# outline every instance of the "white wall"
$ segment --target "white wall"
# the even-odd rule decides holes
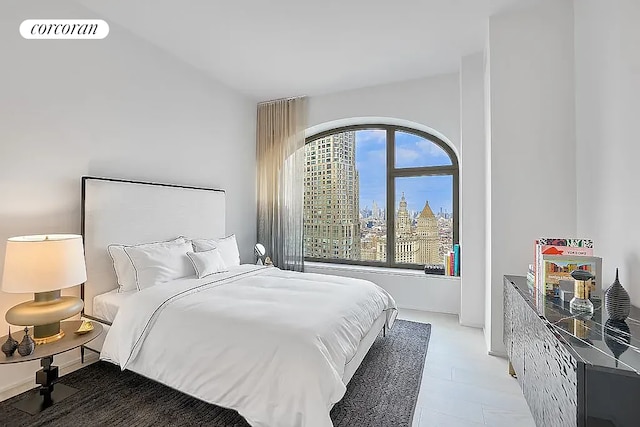
[[[483,302],[485,297],[485,163],[484,88],[484,57],[482,53],[462,57],[460,66],[461,140],[461,199],[463,203],[460,214],[460,241],[463,252],[461,258],[461,290],[460,323],[469,326],[482,327],[484,323],[485,307]]]
[[[382,117],[399,119],[418,123],[436,130],[445,136],[458,151],[460,147],[460,93],[458,72],[414,80],[311,97],[309,104],[309,127],[337,120],[358,117]]]
[[[485,209],[484,213],[485,227],[485,239],[484,246],[485,250],[484,259],[485,294],[484,299],[484,331],[486,347],[489,351],[491,348],[492,311],[491,313],[492,278],[491,257],[492,252],[491,245],[492,228],[491,201],[491,172],[492,168],[491,163],[491,85],[490,62],[490,41],[487,32],[487,38],[484,59],[484,73],[483,77],[484,83],[484,123],[485,139],[484,144],[485,148],[484,157],[485,176],[484,183]]]
[[[640,4],[637,0],[581,0],[575,2],[575,55],[576,97],[577,173],[578,206],[577,213],[578,234],[593,237],[595,254],[603,257],[603,286],[607,287],[614,280],[616,267],[620,267],[620,281],[630,293],[633,305],[640,306],[640,230],[637,219],[640,208],[639,189],[640,181],[638,123],[640,111]]]
[[[458,73],[453,73],[390,84],[312,97],[309,102],[309,118],[310,134],[331,128],[352,123],[351,119],[356,118],[356,123],[387,123],[404,125],[427,131],[434,130],[454,147],[455,152],[460,153],[460,79]],[[388,272],[376,274],[370,269],[347,269],[336,266],[314,266],[305,267],[305,271],[344,275],[371,280],[388,290],[401,308],[406,308],[453,313],[460,313],[460,279],[447,279],[411,272],[407,274]],[[462,199],[461,208],[465,205]]]
[[[80,177],[86,174],[216,187],[227,189],[227,231],[237,233],[244,260],[251,261],[256,232],[255,169],[255,103],[183,65],[167,54],[112,23],[108,38],[96,41],[42,41],[21,39],[18,25],[26,18],[100,18],[73,2],[18,2],[3,5],[0,17],[0,49],[2,56],[0,71],[0,258],[4,260],[4,240],[13,235],[54,232],[80,232]],[[39,362],[0,366],[0,391],[26,379],[33,381]],[[0,313],[33,296],[0,293]],[[58,364],[79,356],[77,351],[55,358]],[[6,334],[7,327],[3,314],[0,318],[0,335]]]
[[[490,334],[490,353],[505,353],[502,341],[503,315],[502,275],[507,274],[526,275],[527,265],[533,261],[533,239],[545,235],[572,236],[576,234],[576,182],[574,96],[573,5],[570,0],[540,0],[535,5],[491,17],[489,25],[491,167],[490,174],[491,234],[490,291],[490,328],[485,330]]]

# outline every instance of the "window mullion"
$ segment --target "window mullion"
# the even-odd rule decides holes
[[[395,264],[395,173],[395,133],[392,127],[386,127],[387,146],[387,202],[386,206],[387,218],[387,264],[390,266]]]
[[[455,174],[456,168],[451,166],[434,166],[430,167],[410,168],[403,168],[395,169],[391,172],[394,176],[399,177],[424,176],[451,175]]]

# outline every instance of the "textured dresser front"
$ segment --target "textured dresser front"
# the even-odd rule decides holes
[[[521,293],[505,277],[504,282],[504,341],[510,361],[514,369],[537,426],[552,427],[572,427],[585,425],[578,418],[578,369],[583,369],[554,334],[548,322],[538,314]]]

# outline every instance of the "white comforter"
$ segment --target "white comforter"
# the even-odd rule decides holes
[[[297,426],[316,427],[332,426],[328,411],[344,396],[346,388],[342,380],[344,367],[355,354],[360,341],[380,315],[386,311],[389,328],[395,317],[395,302],[385,290],[366,280],[284,271],[275,268],[243,265],[203,279],[186,278],[148,288],[131,297],[120,309],[106,338],[100,357],[208,402],[237,410],[252,426],[289,427]]]

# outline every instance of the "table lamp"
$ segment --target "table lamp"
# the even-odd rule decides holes
[[[72,296],[60,296],[60,289],[76,286],[86,281],[86,272],[82,236],[67,234],[53,234],[49,235],[22,236],[9,238],[7,242],[2,282],[2,291],[10,293],[34,293],[34,300],[16,305],[7,312],[5,318],[9,324],[24,326],[34,325],[33,337],[36,344],[45,344],[62,338],[65,334],[60,328],[60,321],[76,315],[83,309],[84,303],[80,298]]]

